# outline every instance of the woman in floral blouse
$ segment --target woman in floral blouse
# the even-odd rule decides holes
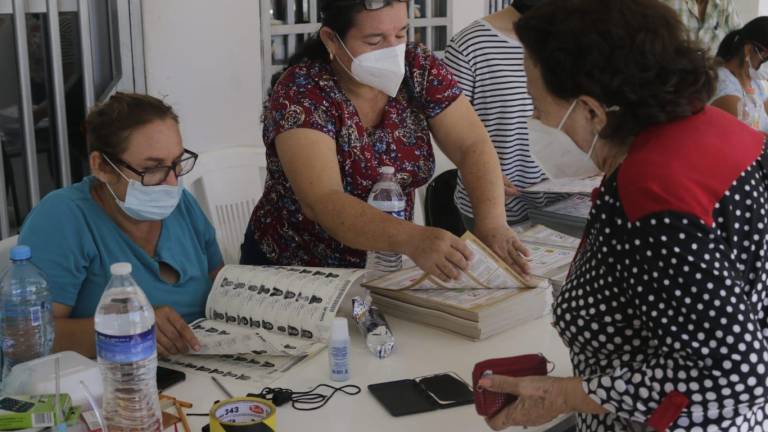
[[[424,270],[444,280],[458,277],[458,269],[465,268],[471,254],[463,241],[444,230],[414,225],[412,221],[415,189],[426,184],[435,172],[435,161],[429,132],[435,137],[438,145],[462,172],[476,213],[476,235],[513,266],[526,271],[525,250],[506,223],[503,186],[499,162],[487,134],[452,75],[430,51],[419,44],[406,44],[408,22],[407,1],[379,0],[321,0],[322,27],[316,37],[309,40],[274,86],[264,114],[264,141],[267,147],[268,173],[264,194],[254,210],[243,242],[241,262],[245,264],[266,264],[343,267],[363,267],[366,249],[406,254]],[[407,197],[405,220],[390,216],[365,203],[382,166],[392,166]]]

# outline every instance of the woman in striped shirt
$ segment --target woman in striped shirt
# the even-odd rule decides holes
[[[445,62],[453,72],[459,84],[485,126],[493,142],[500,160],[505,182],[507,220],[510,225],[526,220],[529,207],[540,207],[564,198],[560,195],[530,194],[519,195],[518,189],[526,188],[545,180],[545,174],[529,154],[527,120],[533,113],[533,106],[526,87],[526,77],[523,65],[524,51],[514,32],[513,25],[521,16],[513,5],[472,23],[452,38],[446,52]],[[455,201],[466,227],[471,230],[474,226],[472,207],[460,174],[455,196]]]

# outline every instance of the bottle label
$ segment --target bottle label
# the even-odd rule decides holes
[[[31,308],[30,309],[30,315],[31,323],[34,327],[35,326],[39,325],[41,322],[41,308],[40,306],[36,306]]]
[[[345,344],[340,346],[330,346],[329,350],[331,358],[331,374],[344,376],[349,374],[348,363],[348,348]]]
[[[111,363],[130,363],[144,360],[155,354],[156,350],[156,329],[154,325],[149,330],[135,335],[117,336],[96,332],[96,336],[97,354],[99,358]]]

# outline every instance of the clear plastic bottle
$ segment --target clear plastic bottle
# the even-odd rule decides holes
[[[353,317],[361,334],[365,339],[369,351],[374,354],[377,358],[382,359],[386,358],[391,354],[395,344],[395,338],[387,322],[385,317],[376,306],[372,304],[370,296],[366,294],[365,298],[360,296],[356,296],[352,298],[353,310]]]
[[[128,263],[118,263],[111,266],[112,277],[102,296],[96,311],[95,320],[97,354],[102,376],[104,391],[102,411],[109,430],[134,431],[161,431],[161,418],[156,379],[157,361],[154,311],[142,290],[131,276],[132,266]]]
[[[405,214],[406,200],[403,191],[395,180],[395,171],[393,167],[386,166],[379,169],[380,176],[379,180],[373,187],[368,199],[368,203],[379,210],[401,219],[405,219]],[[379,251],[369,251],[367,255],[366,269],[384,272],[390,272],[398,270],[402,267],[402,255],[395,253]]]
[[[330,377],[332,381],[347,381],[349,378],[349,370],[350,340],[347,319],[338,317],[332,322],[331,334],[328,347],[330,372]]]
[[[2,278],[0,293],[1,327],[2,332],[3,372],[3,381],[14,365],[49,355],[52,349],[54,333],[51,299],[45,274],[31,263],[31,250],[28,246],[20,245],[11,249],[10,254],[11,263]]]

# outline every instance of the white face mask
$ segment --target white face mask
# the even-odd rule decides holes
[[[748,69],[751,80],[764,81],[768,80],[768,62],[764,62],[757,70],[752,67],[752,63],[749,57],[747,57]]]
[[[392,97],[395,97],[402,82],[405,72],[405,57],[406,45],[402,44],[392,47],[377,50],[362,54],[355,58],[349,51],[340,37],[335,35],[349,56],[353,59],[350,72],[340,60],[339,63],[347,72],[359,82],[377,89]]]
[[[550,179],[581,178],[601,174],[600,170],[591,158],[598,136],[594,139],[588,153],[584,153],[576,144],[562,129],[568,117],[575,107],[578,100],[575,100],[568,110],[557,128],[547,126],[537,119],[528,119],[530,153],[532,157],[540,166]]]
[[[127,178],[105,155],[105,159],[128,183],[128,187],[126,193],[125,202],[119,199],[108,183],[105,183],[108,189],[113,196],[119,207],[129,216],[134,219],[141,221],[153,221],[162,220],[168,217],[177,206],[182,194],[181,178],[177,178],[178,185],[166,185],[146,186],[137,181]]]

